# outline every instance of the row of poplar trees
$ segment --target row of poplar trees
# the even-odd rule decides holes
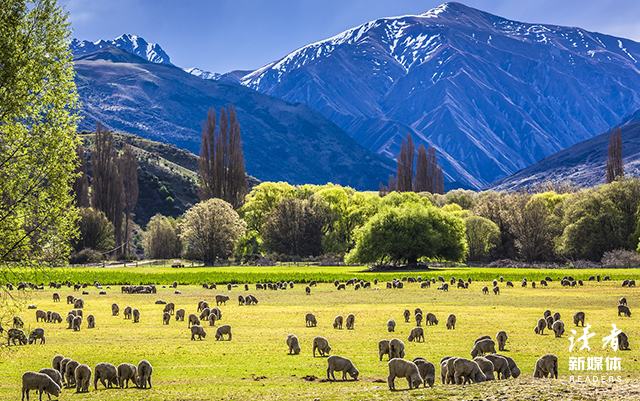
[[[89,196],[89,186],[86,161],[83,147],[79,144],[77,151],[80,162],[76,170],[77,176],[74,186],[77,207],[92,207],[97,210],[102,211],[114,227],[115,247],[114,252],[118,255],[129,255],[130,235],[131,231],[129,224],[138,199],[138,191],[137,164],[135,155],[131,146],[125,143],[122,154],[118,155],[114,145],[114,140],[111,131],[105,130],[100,122],[98,122],[94,146],[91,152],[91,169],[92,173],[91,196]]]

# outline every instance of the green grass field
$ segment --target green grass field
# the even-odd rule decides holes
[[[248,292],[242,285],[229,291],[221,286],[216,290],[206,290],[197,285],[179,285],[179,296],[170,288],[159,288],[157,294],[123,295],[115,284],[104,297],[92,286],[84,297],[71,289],[27,291],[18,313],[25,322],[25,331],[42,326],[46,332],[46,345],[6,346],[6,331],[2,337],[4,343],[0,365],[0,400],[19,399],[20,377],[24,371],[50,367],[52,357],[59,353],[94,367],[98,362],[135,363],[147,358],[153,366],[152,389],[93,389],[87,394],[76,394],[74,389],[63,390],[61,400],[104,400],[321,399],[517,399],[633,399],[640,374],[636,341],[640,328],[635,314],[630,318],[617,317],[618,298],[626,296],[631,310],[640,303],[640,289],[621,287],[621,278],[635,278],[635,270],[605,270],[598,273],[613,277],[611,282],[586,282],[583,287],[563,288],[556,279],[569,274],[580,280],[599,272],[578,270],[442,269],[427,272],[395,273],[361,273],[355,268],[287,268],[279,267],[166,269],[159,268],[121,269],[65,269],[52,272],[51,279],[73,278],[77,281],[111,283],[153,281],[164,286],[174,281],[193,284],[231,281],[264,282],[292,277],[298,280],[318,278],[328,281],[356,276],[368,280],[405,276],[473,278],[473,282],[468,290],[451,289],[447,292],[420,288],[418,284],[406,284],[404,289],[387,289],[383,282],[378,284],[379,289],[337,291],[332,283],[321,283],[307,296],[301,283],[285,291],[256,290],[252,283]],[[444,386],[439,381],[439,359],[447,355],[468,357],[475,338],[488,333],[493,338],[498,330],[506,330],[509,336],[506,354],[514,358],[523,372],[519,379],[467,386]],[[377,344],[380,339],[401,338],[406,344],[407,360],[421,355],[436,365],[436,383],[433,388],[405,391],[389,392],[386,382],[388,360],[378,361]],[[153,304],[158,299],[173,302],[188,313],[195,313],[199,299],[214,305],[216,294],[228,294],[232,299],[222,308],[223,318],[216,324],[231,324],[233,341],[215,341],[215,328],[203,322],[208,335],[203,341],[191,341],[187,322],[171,321],[169,326],[162,326],[162,305]],[[622,383],[602,386],[569,383],[569,356],[622,357],[622,372],[581,372],[574,375],[622,376]],[[67,331],[66,324],[36,323],[35,310],[26,310],[26,304],[35,304],[39,309],[57,311],[64,317],[71,308],[64,300],[70,294],[85,298],[84,315],[95,314],[96,329],[88,329],[84,321],[80,332]],[[312,338],[319,335],[328,338],[333,354],[350,358],[360,371],[360,381],[326,382],[326,359],[310,355]],[[405,323],[401,312],[417,307],[436,314],[441,324],[425,327],[425,343],[410,343],[406,339],[415,322]],[[591,351],[569,351],[573,312],[583,310],[595,336],[590,341]],[[531,380],[536,359],[547,352],[558,355],[561,381]],[[560,313],[567,329],[563,338],[554,338],[553,334],[535,335],[533,328],[545,309]],[[602,337],[610,334],[612,322],[629,335],[631,351],[602,350]],[[140,324],[110,315],[113,301],[123,308],[129,305],[142,311]],[[483,295],[480,288],[501,275],[515,283],[515,289],[501,284],[501,295]],[[355,313],[355,330],[333,330],[332,325],[335,315]],[[547,288],[520,288],[519,281],[524,277],[537,280],[547,275],[555,279]],[[288,355],[285,340],[288,333],[297,334],[303,350],[299,356]],[[254,294],[260,300],[256,306],[238,306],[237,295]],[[305,328],[304,314],[313,312],[319,320],[316,328]],[[456,330],[447,330],[444,321],[451,312],[457,316]],[[385,324],[390,317],[397,321],[396,333],[388,333]],[[396,379],[396,389],[407,390],[406,379]],[[62,303],[52,303],[53,291],[60,293]],[[19,293],[14,291],[10,294],[19,299]]]

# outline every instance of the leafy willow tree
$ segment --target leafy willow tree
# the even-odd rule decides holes
[[[426,206],[421,203],[408,203],[400,207],[392,207],[384,208],[369,220],[356,234],[356,246],[347,256],[346,263],[403,263],[414,264],[422,258],[458,261],[465,259],[467,251],[467,245],[465,237],[465,226],[463,220],[440,210],[433,206]]]
[[[180,238],[179,224],[175,219],[158,214],[152,217],[147,225],[144,235],[144,247],[146,255],[150,258],[155,259],[169,259],[179,257],[182,250],[182,242]]]
[[[181,237],[190,252],[194,253],[198,258],[208,264],[214,264],[216,260],[228,258],[232,253],[239,239],[245,234],[246,224],[229,203],[217,198],[213,198],[197,204],[185,212],[183,221],[180,225]]]
[[[75,223],[77,216],[72,189],[77,160],[76,149],[77,98],[71,54],[68,45],[70,38],[70,24],[67,16],[54,0],[0,0],[0,268],[3,275],[11,274],[5,269],[13,262],[40,264],[47,262],[63,262],[70,251],[70,240],[76,232]]]
[[[492,251],[496,248],[500,240],[500,231],[497,225],[490,220],[479,216],[470,216],[465,219],[466,233],[466,238],[469,250],[467,260],[472,261],[481,261],[489,259]]]

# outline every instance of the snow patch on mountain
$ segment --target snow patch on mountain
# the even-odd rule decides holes
[[[86,40],[81,41],[74,38],[69,45],[74,56],[79,56],[95,52],[99,50],[110,46],[117,47],[139,56],[151,62],[157,63],[172,64],[169,56],[157,43],[149,43],[143,38],[136,35],[124,34],[113,40],[100,40],[93,42]]]

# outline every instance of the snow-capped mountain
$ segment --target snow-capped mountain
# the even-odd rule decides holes
[[[401,141],[410,131],[416,143],[430,144],[436,148],[448,179],[479,187],[526,167],[547,156],[606,130],[640,107],[640,44],[630,40],[575,28],[512,21],[456,3],[446,3],[423,14],[378,19],[302,48],[241,78],[243,85],[288,101],[306,103],[326,116],[367,148],[394,158],[399,151]]]
[[[158,63],[171,64],[170,58],[158,44],[154,43],[149,43],[144,39],[136,35],[124,34],[113,40],[101,40],[94,42],[86,40],[80,41],[74,38],[71,42],[70,46],[74,56],[79,56],[95,52],[99,50],[110,46],[120,48],[154,63]]]
[[[207,71],[205,71],[196,67],[191,67],[193,68],[184,69],[184,71],[191,74],[203,79],[218,80],[221,76],[221,74]]]

